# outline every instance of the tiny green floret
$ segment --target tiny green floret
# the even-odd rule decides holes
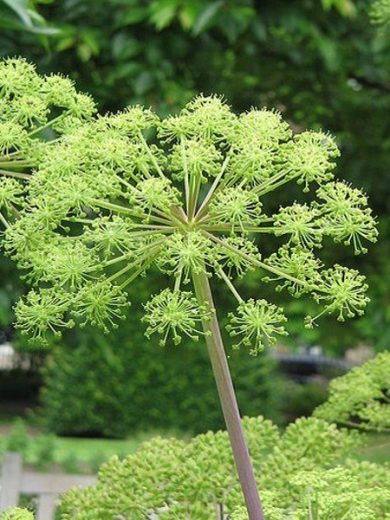
[[[116,286],[114,286],[109,282],[105,280],[100,283],[89,283],[84,286],[75,298],[74,309],[72,312],[73,316],[81,321],[81,325],[88,324],[102,328],[107,334],[111,328],[118,328],[118,319],[125,319],[126,315],[126,311],[130,304],[127,300],[126,295]]]
[[[305,204],[294,203],[292,206],[281,208],[278,213],[274,215],[275,234],[278,236],[287,235],[291,243],[300,245],[309,249],[316,247],[321,247],[323,231],[316,221],[319,212]]]
[[[322,312],[314,319],[309,318],[308,323],[313,324],[316,319],[323,313],[338,313],[338,321],[345,321],[346,318],[352,318],[358,315],[362,315],[367,304],[371,300],[365,295],[368,287],[365,281],[365,277],[356,270],[347,268],[336,264],[334,267],[323,271],[321,274],[321,278],[318,282],[318,287],[313,290],[313,297],[318,303],[323,302],[325,306]]]

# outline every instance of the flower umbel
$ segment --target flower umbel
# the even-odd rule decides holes
[[[178,115],[161,120],[151,110],[136,106],[114,115],[94,116],[95,107],[90,97],[76,92],[71,81],[60,76],[40,77],[32,66],[21,59],[0,61],[0,177],[12,180],[0,185],[0,221],[5,228],[5,250],[24,271],[33,290],[16,305],[17,327],[33,339],[44,342],[48,333],[57,335],[77,322],[99,326],[108,332],[124,314],[129,301],[127,290],[135,279],[154,267],[173,277],[172,288],[166,288],[145,304],[146,335],[161,334],[160,345],[180,343],[183,334],[195,340],[204,333],[249,517],[263,519],[255,477],[244,438],[239,412],[213,302],[209,278],[223,280],[238,302],[237,314],[230,314],[229,333],[254,354],[275,343],[278,336],[287,334],[283,324],[287,321],[281,308],[262,299],[243,301],[233,282],[235,272],[239,277],[252,268],[261,268],[280,288],[287,287],[295,297],[305,292],[325,307],[316,318],[308,318],[308,326],[323,313],[337,313],[339,321],[361,314],[368,301],[364,277],[342,265],[324,270],[312,251],[321,245],[324,234],[365,253],[365,242],[376,240],[375,222],[361,193],[333,180],[334,160],[339,153],[333,138],[321,132],[304,132],[292,137],[292,131],[277,111],[253,109],[237,117],[220,96],[199,96],[187,104]],[[292,204],[269,216],[264,210],[263,197],[295,180],[307,194],[314,183],[318,200]],[[280,254],[263,260],[254,237],[269,234],[281,242]],[[45,130],[51,128],[52,141],[45,141]],[[307,269],[302,270],[298,263],[307,262]],[[13,181],[24,183],[20,190]]]
[[[42,289],[38,292],[32,290],[25,299],[20,300],[17,304],[15,309],[17,321],[17,327],[21,330],[23,334],[28,334],[32,339],[45,343],[47,333],[50,331],[59,336],[59,329],[73,327],[73,320],[66,320],[64,317],[65,312],[69,309],[70,302],[66,294],[60,291],[51,289]]]
[[[352,318],[358,315],[362,315],[367,304],[370,300],[365,294],[368,287],[365,281],[365,277],[355,270],[344,267],[336,264],[333,268],[323,271],[319,280],[317,289],[313,293],[314,299],[319,303],[323,302],[325,306],[323,311],[319,315],[326,313],[338,313],[338,321],[345,321],[346,318]],[[316,318],[307,320],[309,324],[313,323]]]
[[[206,305],[200,306],[197,301],[190,292],[172,291],[166,288],[145,304],[145,312],[144,320],[149,324],[146,333],[147,337],[156,332],[162,335],[162,339],[159,342],[161,346],[165,346],[168,336],[172,335],[174,344],[177,345],[181,342],[183,333],[197,342],[201,333],[201,323],[203,319],[209,319],[211,311]]]
[[[10,58],[0,61],[0,220],[7,228],[11,220],[9,212],[12,203],[12,212],[16,213],[23,200],[18,196],[23,192],[25,183],[30,180],[32,171],[46,154],[49,148],[69,130],[76,128],[91,119],[96,110],[94,102],[89,96],[78,93],[70,80],[57,75],[47,76],[40,76],[33,65],[20,58]],[[53,134],[52,141],[47,140],[44,130],[52,130],[47,135]],[[19,188],[14,185],[18,182]]]
[[[251,353],[256,354],[263,350],[266,345],[271,345],[275,343],[277,335],[284,335],[288,334],[281,323],[288,321],[281,309],[265,300],[255,300],[251,299],[240,303],[237,309],[237,314],[230,314],[230,324],[226,327],[232,337],[240,336],[240,341],[234,346],[237,348],[241,345],[251,347]]]
[[[100,327],[107,333],[110,332],[108,326],[114,328],[118,327],[117,320],[125,318],[125,310],[130,306],[130,302],[128,302],[125,294],[116,286],[114,286],[107,281],[99,283],[90,283],[84,286],[75,299],[73,315],[83,321],[80,322],[84,325],[88,323]]]
[[[201,322],[209,318],[211,310],[191,292],[191,279],[202,273],[224,282],[238,301],[237,316],[231,316],[230,333],[255,354],[286,332],[282,324],[286,321],[281,309],[262,300],[244,302],[234,285],[235,276],[242,277],[249,269],[261,268],[265,273],[264,281],[276,282],[277,291],[286,288],[293,296],[310,295],[325,308],[317,314],[336,313],[341,320],[361,313],[367,302],[365,279],[355,271],[340,266],[322,270],[322,264],[314,253],[325,235],[354,248],[355,252],[366,252],[366,243],[376,241],[375,222],[363,193],[342,182],[334,181],[334,159],[340,154],[332,137],[322,132],[307,131],[295,136],[279,112],[255,108],[237,117],[219,96],[199,96],[186,105],[179,114],[162,120],[150,110],[137,105],[117,114],[94,116],[94,103],[89,97],[77,92],[69,79],[56,75],[42,77],[25,60],[6,60],[0,63],[0,219],[5,229],[4,250],[17,262],[34,289],[17,307],[18,326],[38,340],[51,331],[57,333],[77,322],[99,326],[108,331],[125,315],[129,298],[127,290],[135,279],[153,267],[173,277],[172,285],[144,304],[148,336],[156,332],[162,335],[161,344],[178,343],[183,335],[199,338]],[[295,181],[306,191],[314,184],[318,186],[310,200],[281,208],[273,215],[265,214],[263,200],[271,192]],[[256,236],[263,240],[267,233],[281,242],[278,252],[263,259]],[[54,134],[54,140],[45,142],[42,131],[49,126]]]

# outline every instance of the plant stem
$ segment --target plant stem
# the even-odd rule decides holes
[[[255,479],[254,473],[245,439],[236,398],[232,381],[221,336],[218,320],[214,312],[211,318],[202,320],[209,355],[228,432],[236,465],[250,520],[264,520],[264,517]],[[200,304],[208,303],[211,309],[215,309],[206,269],[201,273],[192,273],[196,296]]]
[[[215,179],[212,185],[203,202],[196,215],[196,219],[200,219],[203,215],[208,206],[209,203],[222,178],[227,166],[231,156],[227,156],[224,161],[222,165],[221,171]]]
[[[1,212],[0,213],[0,223],[1,221],[6,228],[10,227],[8,222]]]
[[[207,232],[206,230],[202,233],[210,239],[235,253],[239,256],[253,264],[264,269],[289,280],[293,282],[305,286],[306,282],[295,277],[291,276],[278,268],[273,267],[261,261],[257,258],[251,255],[244,253],[230,244],[225,241],[220,239],[214,235]]]
[[[19,179],[28,180],[31,178],[31,175],[25,173],[9,171],[7,170],[0,169],[0,174],[3,175],[10,177],[19,178]]]
[[[222,268],[221,268],[217,270],[217,274],[222,278],[228,287],[239,303],[243,303],[243,300],[234,286],[231,282],[229,278],[224,272]]]
[[[48,121],[45,125],[38,127],[30,132],[29,133],[28,135],[31,137],[31,136],[36,134],[49,127],[54,123],[57,122],[65,117],[69,112],[70,111],[64,111],[58,116]]]

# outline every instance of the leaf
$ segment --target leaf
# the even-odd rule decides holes
[[[314,38],[317,44],[319,52],[325,62],[326,66],[329,71],[334,72],[339,69],[340,65],[340,53],[336,44],[332,39],[326,37],[322,34],[321,34]]]
[[[77,46],[77,53],[81,61],[85,62],[89,61],[92,55],[92,51],[90,47],[85,43],[81,43],[81,44]]]
[[[207,6],[201,13],[195,23],[192,31],[195,36],[199,35],[209,24],[216,15],[225,2],[221,0],[212,3]]]
[[[0,0],[4,4],[14,12],[22,22],[21,24],[15,20],[13,20],[7,16],[1,15],[0,20],[0,26],[12,30],[27,30],[32,33],[46,35],[54,35],[60,33],[58,28],[45,26],[46,22],[42,16],[37,12],[28,8],[28,4],[27,0]]]
[[[334,7],[342,15],[346,17],[352,17],[356,15],[356,7],[352,0],[321,0],[322,5],[324,9],[328,11]]]
[[[84,30],[82,36],[82,40],[85,45],[87,45],[90,50],[91,54],[91,55],[95,56],[99,55],[100,49],[100,38],[99,40],[100,33],[97,32],[93,30]]]
[[[5,290],[0,290],[0,326],[3,327],[9,326],[9,325],[13,318],[11,308],[12,310],[12,304],[10,300],[9,296]]]
[[[61,31],[56,27],[48,26],[46,21],[37,11],[29,10],[30,17],[33,23],[33,27],[30,28],[30,32],[39,34],[52,35],[58,34]]]
[[[258,17],[256,18],[255,18],[252,24],[252,29],[254,34],[256,38],[259,42],[263,42],[266,41],[267,37],[267,30],[265,25],[263,21]]]
[[[178,16],[183,29],[187,31],[191,29],[194,25],[200,13],[201,7],[198,3],[194,2],[190,2],[190,3],[183,5],[180,11]]]
[[[128,9],[122,15],[118,21],[121,27],[128,25],[132,25],[137,24],[144,21],[147,16],[147,8],[143,7],[137,7],[129,6]]]
[[[176,13],[178,5],[178,0],[155,0],[150,6],[150,20],[155,26],[158,30],[162,30],[170,24]]]
[[[67,50],[73,47],[76,41],[76,39],[75,35],[69,34],[67,34],[59,39],[57,42],[56,46],[56,50],[59,52]]]
[[[0,27],[6,29],[18,31],[25,31],[26,29],[24,25],[22,24],[16,19],[14,17],[4,16],[0,10]]]
[[[137,55],[140,51],[142,46],[140,42],[136,39],[129,36],[128,31],[123,31],[115,35],[112,40],[112,53],[113,57],[117,60],[125,60],[133,57]]]
[[[140,75],[133,80],[133,88],[136,94],[141,96],[145,94],[152,86],[154,82],[153,76],[150,72],[146,71],[143,71]]]
[[[4,3],[12,10],[16,13],[18,17],[22,20],[25,25],[31,28],[33,25],[31,18],[30,12],[28,8],[28,4],[27,0],[0,0]]]

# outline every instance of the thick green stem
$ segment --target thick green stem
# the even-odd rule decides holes
[[[212,318],[203,320],[203,327],[206,334],[206,341],[210,359],[229,436],[236,465],[250,520],[264,520],[264,517],[255,478],[254,473],[245,439],[238,407],[233,385],[221,336],[218,320],[214,312]],[[196,295],[200,304],[208,303],[210,308],[214,309],[214,304],[208,278],[205,271],[201,273],[193,273],[193,281]]]

